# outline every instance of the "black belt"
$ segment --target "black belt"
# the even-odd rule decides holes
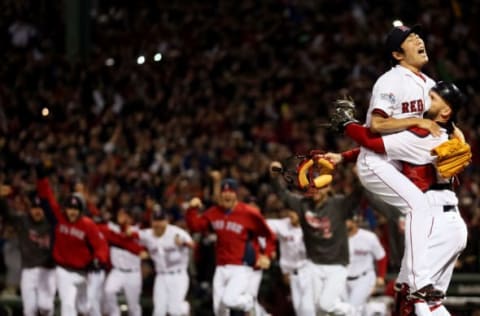
[[[447,190],[453,190],[453,186],[452,183],[435,183],[430,186],[427,191],[432,190],[438,191]]]
[[[365,271],[359,275],[355,276],[348,276],[347,279],[349,281],[351,281],[359,279],[359,278],[364,276],[368,274],[370,271],[371,270],[366,270],[368,271]]]
[[[169,274],[169,275],[178,274],[184,271],[185,270],[180,269],[178,270],[167,271],[163,271],[157,272],[157,273],[162,275]]]
[[[118,268],[114,268],[122,272],[126,272],[127,273],[132,272],[136,272],[140,270],[138,269],[128,269],[120,268],[116,267]]]
[[[444,205],[443,208],[443,212],[456,212],[457,209],[455,205]]]

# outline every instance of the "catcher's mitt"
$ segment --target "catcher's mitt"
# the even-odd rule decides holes
[[[322,155],[319,150],[313,150],[307,155],[298,155],[289,158],[282,164],[283,168],[275,168],[271,170],[282,174],[287,183],[303,191],[307,191],[310,189],[323,188],[332,182],[333,178],[332,174],[335,168],[333,163]]]
[[[351,98],[347,99],[345,98],[343,99],[339,99],[335,101],[333,105],[334,109],[330,119],[331,128],[334,132],[343,133],[344,128],[350,123],[358,123],[358,120],[355,119],[355,104]]]
[[[467,143],[463,142],[457,138],[454,138],[444,142],[433,149],[432,148],[431,155],[437,156],[436,163],[437,169],[440,175],[441,176],[446,179],[450,178],[456,175],[466,168],[470,164],[472,155],[470,146]]]

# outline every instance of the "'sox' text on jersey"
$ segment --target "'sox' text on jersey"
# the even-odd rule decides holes
[[[85,238],[85,232],[77,228],[68,226],[63,224],[59,224],[59,232],[76,238],[82,240]]]
[[[402,102],[402,113],[408,113],[419,112],[423,112],[424,110],[424,104],[422,99],[416,99],[418,100],[413,100],[406,102]]]
[[[230,221],[218,220],[216,220],[212,222],[212,224],[213,228],[217,231],[218,230],[224,230],[231,231],[237,234],[241,234],[243,229],[243,225],[239,223]]]

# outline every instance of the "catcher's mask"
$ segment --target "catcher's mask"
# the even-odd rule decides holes
[[[294,172],[292,167],[289,168],[287,162],[287,169],[283,170],[282,173],[286,181],[290,184],[295,185],[300,189],[307,192],[313,189],[317,189],[324,188],[332,182],[333,178],[332,174],[334,169],[334,164],[317,151],[313,151],[306,155],[298,155],[289,159],[291,165],[291,160],[297,161]]]

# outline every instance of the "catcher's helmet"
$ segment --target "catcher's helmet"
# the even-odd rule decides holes
[[[453,83],[440,81],[431,89],[439,94],[454,111],[462,107],[466,104],[467,99],[465,94],[461,92],[457,86]]]

